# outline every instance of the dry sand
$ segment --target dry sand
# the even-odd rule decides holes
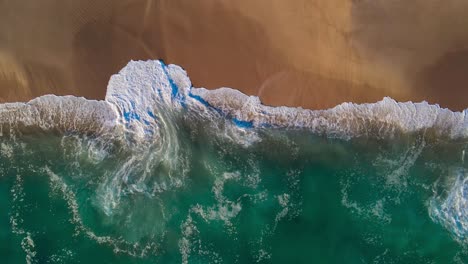
[[[424,100],[457,110],[468,107],[468,18],[468,0],[414,0],[410,1],[366,0],[144,0],[121,1],[104,0],[26,0],[22,1],[0,1],[0,101],[24,101],[46,93],[71,94],[97,99],[103,99],[110,75],[117,72],[130,60],[163,58],[167,63],[179,64],[187,70],[195,87],[215,88],[224,86],[235,88],[252,95],[259,95],[265,104],[274,105],[303,106],[309,108],[328,108],[345,101],[361,102],[375,102],[387,95],[401,101],[411,100],[416,101]]]

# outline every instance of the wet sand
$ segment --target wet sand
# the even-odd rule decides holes
[[[251,95],[259,95],[265,104],[276,105],[301,106],[314,109],[327,108],[346,101],[361,103],[377,101],[388,95],[399,101],[419,101],[424,100],[457,110],[465,109],[468,105],[468,32],[465,28],[468,23],[468,2],[457,0],[440,1],[430,0],[397,1],[371,0],[254,0],[221,1],[217,0],[190,1],[176,0],[115,1],[109,0],[52,0],[34,1],[0,1],[0,101],[24,101],[48,93],[60,95],[71,94],[93,99],[103,99],[110,75],[119,71],[130,60],[164,59],[166,63],[174,63],[186,68],[194,86],[207,88],[232,87]]]

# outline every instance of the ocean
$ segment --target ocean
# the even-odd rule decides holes
[[[468,110],[455,112],[425,103],[399,103],[388,97],[374,104],[345,104],[326,110],[263,106],[257,97],[247,96],[228,87],[210,91],[192,86],[184,70],[177,65],[165,65],[162,61],[131,62],[110,80],[105,101],[96,101],[73,97],[44,96],[25,103],[0,104],[0,254],[2,263],[468,263],[468,155]]]

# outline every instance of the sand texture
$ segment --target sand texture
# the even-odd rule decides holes
[[[465,109],[468,105],[468,1],[458,0],[439,1],[435,0],[392,1],[388,0],[210,0],[135,0],[131,1],[93,0],[25,0],[21,1],[0,1],[0,101],[24,101],[48,93],[60,95],[70,94],[95,99],[103,99],[109,77],[125,66],[129,60],[164,59],[166,63],[178,64],[186,69],[194,86],[208,88],[231,87],[252,95],[259,95],[265,104],[295,106],[315,109],[331,107],[346,101],[361,103],[380,101],[385,95],[400,101],[426,101],[456,110]]]

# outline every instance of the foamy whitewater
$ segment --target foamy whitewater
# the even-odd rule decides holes
[[[37,126],[44,130],[57,129],[61,131],[96,132],[113,129],[118,126],[124,126],[142,138],[152,134],[158,125],[154,111],[161,107],[169,107],[172,112],[183,108],[196,112],[214,112],[209,114],[220,114],[231,120],[240,127],[278,127],[307,129],[316,134],[348,139],[361,136],[376,137],[390,137],[398,133],[409,133],[427,130],[434,132],[437,136],[464,139],[468,137],[468,109],[462,112],[454,112],[426,102],[418,103],[409,102],[399,103],[390,98],[385,98],[381,101],[373,104],[362,104],[344,103],[328,110],[309,110],[300,108],[263,106],[257,96],[249,96],[230,88],[221,88],[214,90],[193,87],[185,71],[177,65],[166,65],[159,61],[136,62],[132,61],[118,74],[111,77],[108,88],[105,101],[94,101],[73,97],[42,96],[27,103],[3,104],[0,110],[2,127]]]
[[[456,112],[426,103],[397,102],[390,98],[371,104],[344,103],[331,109],[317,110],[262,105],[258,97],[249,96],[230,88],[211,90],[192,87],[189,77],[181,67],[157,61],[131,62],[110,80],[104,102],[69,96],[44,95],[27,103],[0,104],[0,203],[2,214],[0,230],[0,254],[9,263],[98,263],[151,263],[249,263],[256,262],[279,263],[368,263],[443,263],[468,261],[468,167],[465,155],[468,145],[468,110]]]

